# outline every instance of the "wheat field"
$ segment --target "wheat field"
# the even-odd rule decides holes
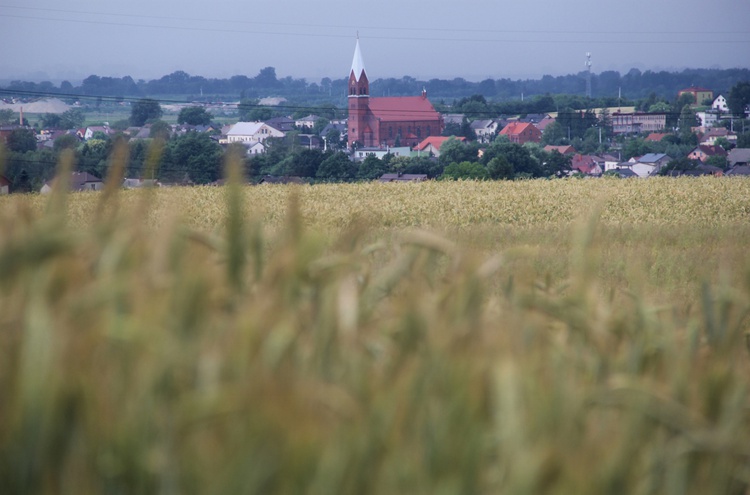
[[[241,186],[238,164],[229,164],[230,186],[118,191],[115,177],[103,192],[0,197],[0,485],[5,493],[111,493],[456,494],[747,493],[750,482],[750,347],[749,343],[750,261],[748,257],[750,181],[738,179],[581,180],[291,186]]]

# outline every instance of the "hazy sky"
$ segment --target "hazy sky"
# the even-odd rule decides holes
[[[358,32],[369,79],[409,75],[418,78],[519,78],[576,73],[585,69],[586,51],[592,54],[593,71],[641,69],[725,68],[750,67],[750,2],[746,0],[625,0],[448,1],[444,0],[318,0],[130,0],[121,2],[84,0],[0,0],[0,79],[61,80],[77,81],[90,74],[151,79],[179,70],[206,77],[255,76],[262,67],[275,66],[278,77],[293,76],[318,81],[323,77],[347,77]]]

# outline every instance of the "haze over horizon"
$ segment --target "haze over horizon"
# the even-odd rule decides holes
[[[585,70],[586,52],[592,52],[593,73],[613,70],[624,73],[631,69],[678,71],[687,68],[750,68],[750,34],[745,27],[750,21],[750,9],[742,0],[717,0],[707,9],[705,2],[685,0],[679,4],[634,0],[624,6],[586,0],[566,3],[542,0],[529,9],[528,4],[512,3],[464,7],[442,0],[409,3],[384,0],[377,2],[330,0],[324,4],[294,0],[270,3],[218,0],[209,4],[193,0],[152,2],[140,0],[119,4],[74,0],[62,4],[48,0],[37,0],[33,6],[19,0],[0,0],[0,43],[9,48],[0,55],[0,79],[78,81],[90,75],[152,79],[180,70],[196,76],[221,78],[236,75],[255,76],[262,67],[275,66],[278,77],[304,78],[313,82],[327,76],[334,79],[348,77],[357,32],[370,79],[410,76],[420,79],[460,77],[472,81],[503,78],[520,79],[573,74]]]

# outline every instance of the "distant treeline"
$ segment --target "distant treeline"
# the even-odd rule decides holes
[[[274,67],[265,67],[254,77],[238,75],[223,79],[195,76],[179,71],[148,81],[127,76],[121,78],[92,75],[84,79],[78,87],[65,80],[58,86],[50,82],[11,81],[6,90],[43,92],[48,94],[123,97],[168,95],[185,97],[192,100],[209,99],[218,95],[239,98],[259,98],[269,96],[278,96],[296,100],[325,100],[341,104],[345,101],[347,78],[324,78],[319,82],[309,82],[305,79],[288,77],[278,78]],[[488,79],[478,82],[468,81],[462,78],[421,80],[408,76],[373,80],[370,93],[374,96],[396,96],[415,95],[426,89],[431,98],[448,102],[473,95],[483,95],[487,100],[502,101],[548,94],[585,95],[586,72],[554,77],[547,74],[540,79],[513,80],[509,79]],[[750,80],[750,69],[686,69],[679,72],[631,70],[624,74],[613,70],[591,75],[592,96],[596,98],[616,98],[621,93],[622,97],[633,100],[653,95],[671,100],[675,98],[678,90],[691,86],[705,87],[724,95],[737,82]]]

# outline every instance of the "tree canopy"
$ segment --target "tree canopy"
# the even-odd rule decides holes
[[[157,119],[161,117],[163,113],[162,109],[158,101],[150,98],[144,98],[132,103],[130,121],[131,125],[140,127],[149,121]]]
[[[198,125],[209,125],[213,117],[213,115],[204,108],[200,106],[190,106],[181,109],[178,115],[177,123],[197,126]]]

